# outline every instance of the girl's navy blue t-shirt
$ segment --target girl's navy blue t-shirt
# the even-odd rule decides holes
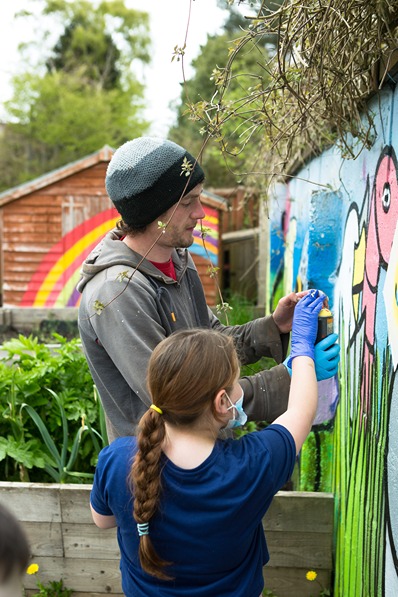
[[[279,425],[271,425],[262,431],[247,434],[238,440],[218,440],[210,456],[197,468],[189,470],[179,468],[164,456],[162,470],[162,490],[159,510],[149,525],[150,536],[159,555],[164,559],[173,563],[167,571],[175,580],[161,581],[143,572],[138,561],[138,535],[133,513],[133,498],[127,482],[127,477],[136,448],[136,437],[118,438],[100,453],[90,500],[95,511],[103,515],[115,515],[118,527],[117,533],[121,556],[122,589],[127,597],[188,597],[258,597],[263,589],[263,566],[270,560],[261,521],[276,492],[284,486],[293,472],[296,451],[293,438],[287,429]]]

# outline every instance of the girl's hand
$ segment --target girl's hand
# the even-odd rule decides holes
[[[308,356],[314,360],[314,347],[317,334],[318,322],[318,316],[319,312],[323,307],[326,296],[322,291],[314,289],[309,291],[297,304],[295,308],[293,319],[291,346],[291,353],[290,360],[297,356]]]

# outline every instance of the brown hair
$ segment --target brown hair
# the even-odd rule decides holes
[[[239,373],[239,362],[232,338],[215,331],[207,329],[192,329],[177,332],[162,341],[153,352],[148,365],[147,382],[149,391],[153,404],[161,410],[162,414],[150,409],[141,417],[137,442],[138,448],[130,474],[134,495],[134,518],[138,524],[148,523],[157,511],[161,488],[160,471],[160,462],[163,441],[165,437],[165,422],[177,426],[190,426],[208,410],[215,416],[214,399],[218,391],[223,388],[229,393]],[[156,553],[149,534],[140,536],[139,556],[142,568],[149,574],[165,580],[172,579],[163,570],[169,564]]]
[[[145,232],[147,228],[147,225],[144,225],[136,226],[133,224],[128,224],[121,219],[116,222],[116,228],[120,231],[126,236],[135,236],[137,235]]]

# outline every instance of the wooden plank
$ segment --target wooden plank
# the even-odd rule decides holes
[[[44,220],[43,219],[39,222],[29,216],[24,218],[24,220],[19,224],[8,222],[4,229],[4,236],[10,235],[13,238],[20,239],[26,235],[31,236],[33,231],[37,235],[43,235],[43,242],[50,242],[48,239],[50,238],[51,234],[54,230],[55,226],[61,226],[61,222],[59,218],[51,218],[52,221]],[[15,226],[18,226],[17,234],[15,231]],[[52,241],[54,245],[54,235]]]
[[[23,254],[17,257],[14,255],[11,260],[7,260],[7,273],[8,277],[15,276],[15,274],[25,274],[30,276],[30,280],[32,277],[32,271],[40,264],[41,260],[37,255],[25,254],[26,259],[23,258]]]
[[[40,264],[42,259],[42,255],[34,254],[25,254],[11,253],[8,255],[7,264],[8,268],[13,268],[16,264],[17,266],[21,263],[23,264],[25,263]]]
[[[11,248],[14,244],[17,250],[18,244],[22,241],[26,247],[29,243],[31,246],[31,250],[35,251],[37,246],[43,247],[41,246],[45,245],[50,248],[56,243],[54,242],[61,234],[61,227],[58,231],[54,229],[52,224],[53,231],[50,231],[48,226],[46,226],[46,230],[43,232],[38,231],[35,225],[32,223],[29,230],[22,234],[12,234],[12,243],[7,242],[7,246]],[[53,232],[53,235],[50,234]]]
[[[21,523],[27,535],[32,553],[38,556],[63,557],[64,553],[62,529],[60,523],[39,522],[25,522],[27,521]]]
[[[334,507],[334,501],[333,494],[329,493],[280,491],[274,498],[268,511],[263,519],[263,527],[266,532],[269,530],[280,531],[293,531],[307,533],[310,529],[312,533],[329,533],[333,532]]]
[[[19,227],[24,224],[19,218],[14,211],[9,210],[4,213],[4,223],[9,226],[15,231],[20,229]],[[62,220],[58,209],[52,214],[48,213],[46,217],[46,223],[58,223]],[[29,216],[30,218],[30,222],[37,224],[41,224],[43,221],[43,217],[35,212],[30,212]],[[16,225],[18,225],[18,229],[16,229]]]
[[[28,285],[29,281],[31,278],[31,271],[26,268],[19,272],[11,271],[8,267],[6,271],[7,277],[7,284],[4,285],[4,288],[16,290],[24,290]]]
[[[324,534],[308,532],[304,533],[272,531],[265,532],[265,535],[270,555],[270,564],[274,567],[296,567],[324,569],[332,569],[332,534]]]
[[[57,185],[57,191],[73,192],[82,195],[90,196],[95,195],[107,197],[105,186],[105,171],[103,177],[94,176],[92,178],[88,176],[70,179],[66,179]],[[42,190],[46,192],[47,188]]]
[[[62,515],[62,522],[72,524],[79,521],[79,524],[88,524],[92,523],[92,520],[90,508],[90,494],[92,485],[88,484],[82,485],[65,484],[60,486],[60,500]]]
[[[32,245],[27,242],[22,244],[18,243],[12,242],[8,242],[4,239],[3,245],[3,249],[4,257],[8,257],[7,252],[11,252],[18,251],[21,253],[32,253],[32,251],[38,254],[47,254],[52,245],[44,243],[36,246],[32,248]]]
[[[104,593],[100,593],[96,592],[95,593],[91,592],[89,594],[86,592],[74,591],[72,597],[89,597],[100,597],[104,597]],[[26,589],[24,597],[29,597],[36,596],[37,594],[37,588],[36,590],[32,589]],[[124,597],[124,593],[120,592],[121,593],[106,593],[106,597]]]
[[[74,589],[73,597],[77,597],[81,593],[81,597],[107,594],[108,595],[122,595],[118,562],[110,560],[95,560],[94,562],[69,559],[64,560],[65,566],[60,558],[35,558],[34,562],[39,565],[39,572],[37,576],[25,577],[24,587],[31,590],[35,588],[37,580],[43,583],[63,579],[65,587]],[[310,569],[304,568],[270,568],[268,564],[264,569],[265,588],[273,591],[277,597],[312,597],[318,593],[319,585],[306,580],[306,572]],[[320,571],[316,570],[318,575],[317,579],[324,588],[331,588],[331,571]]]
[[[300,568],[271,568],[268,563],[263,570],[265,588],[274,592],[277,597],[314,597],[320,593],[320,585],[325,589],[330,589],[332,585],[331,571],[320,571],[316,568],[313,568],[318,574],[316,581],[307,581],[306,574],[310,568],[298,569]]]
[[[11,308],[0,309],[0,322],[6,313],[7,325],[14,326],[17,330],[19,327],[30,328],[37,327],[41,321],[53,320],[70,321],[77,321],[78,313],[78,307],[50,308],[34,307],[18,308]],[[77,488],[76,484],[71,487]],[[69,484],[64,487],[71,485]]]
[[[27,213],[31,213],[28,208],[38,208],[39,210],[44,206],[48,206],[50,212],[58,213],[61,202],[61,198],[58,191],[54,194],[54,188],[52,191],[50,199],[49,194],[50,194],[46,188],[43,192],[30,194],[16,200],[11,204],[4,208],[4,212],[13,211],[14,213],[21,210]]]
[[[49,522],[54,523],[61,522],[61,512],[59,496],[59,488],[58,484],[49,484],[27,483],[18,483],[12,484],[5,482],[0,482],[0,501],[12,511],[20,521],[35,522]]]
[[[120,553],[117,541],[117,533],[116,528],[106,530],[97,528],[92,521],[91,524],[62,524],[62,530],[63,542],[65,557],[70,558],[78,558],[103,559],[120,560]]]
[[[39,565],[39,571],[37,575],[26,576],[24,583],[25,588],[34,589],[38,580],[43,583],[47,583],[51,581],[63,580],[66,587],[78,592],[86,592],[89,596],[96,592],[104,594],[122,593],[119,565],[119,560],[95,559],[96,560],[84,559],[42,557],[36,557],[31,561]]]

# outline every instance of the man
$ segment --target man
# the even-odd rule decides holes
[[[117,228],[110,232],[84,262],[78,288],[82,295],[79,311],[79,329],[87,361],[106,413],[109,441],[119,436],[134,435],[140,418],[150,405],[146,387],[146,367],[153,349],[161,340],[176,330],[198,327],[211,327],[234,337],[242,364],[253,363],[266,355],[281,363],[286,355],[295,304],[304,293],[292,293],[281,299],[272,316],[257,319],[240,326],[223,326],[206,304],[203,288],[191,257],[187,249],[193,242],[193,230],[205,214],[200,200],[205,173],[193,156],[180,146],[167,140],[142,137],[125,143],[115,153],[107,169],[106,190],[122,218]],[[270,422],[286,410],[291,377],[286,367],[281,364],[271,369],[240,380],[245,395],[244,408],[251,419]]]

